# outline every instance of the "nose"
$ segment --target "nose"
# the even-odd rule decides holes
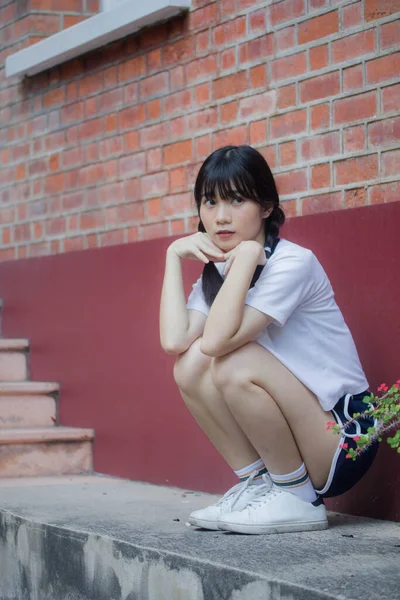
[[[231,221],[231,208],[229,203],[225,202],[219,202],[218,205],[216,213],[216,222],[219,223],[230,223]]]

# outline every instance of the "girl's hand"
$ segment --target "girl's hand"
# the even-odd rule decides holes
[[[223,275],[227,275],[235,259],[239,253],[244,254],[245,253],[252,256],[256,256],[258,259],[256,264],[263,266],[267,263],[267,258],[263,246],[256,241],[251,240],[240,242],[236,247],[224,255],[226,262],[223,272]]]
[[[173,252],[182,258],[197,259],[207,264],[209,262],[222,262],[224,259],[224,252],[219,247],[214,244],[206,233],[198,232],[192,235],[177,239],[169,246],[168,251]]]

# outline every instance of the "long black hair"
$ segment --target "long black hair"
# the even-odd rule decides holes
[[[218,191],[222,201],[239,197],[250,199],[265,209],[274,208],[268,217],[264,219],[265,235],[265,251],[268,259],[271,255],[273,247],[278,237],[280,228],[285,221],[285,215],[279,203],[279,197],[271,169],[261,153],[248,145],[234,146],[230,145],[216,150],[207,158],[199,170],[194,189],[194,195],[200,220],[198,226],[198,231],[206,232],[200,217],[200,210],[202,198],[213,199]],[[206,303],[211,306],[224,281],[213,261],[204,265],[202,277],[202,287]],[[249,289],[253,287],[261,274],[263,266],[257,265]]]

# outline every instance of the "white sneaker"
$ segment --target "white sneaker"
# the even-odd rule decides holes
[[[220,518],[232,510],[239,511],[243,509],[247,504],[261,495],[265,496],[272,487],[272,481],[268,473],[262,476],[264,483],[259,485],[251,483],[258,472],[256,470],[245,482],[241,482],[230,489],[225,494],[218,502],[203,509],[197,510],[191,513],[188,520],[191,525],[208,529],[215,530],[219,529],[218,523]],[[236,511],[235,514],[241,514]]]
[[[218,527],[223,530],[248,534],[267,534],[289,532],[311,531],[327,529],[328,525],[324,503],[317,505],[304,501],[290,492],[282,491],[274,486],[268,493],[253,500],[241,511],[233,511],[228,514],[222,514],[218,522]]]

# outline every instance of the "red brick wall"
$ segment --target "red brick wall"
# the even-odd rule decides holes
[[[285,0],[278,2],[250,0],[194,0],[190,14],[151,28],[28,79],[5,78],[4,63],[6,56],[41,35],[48,35],[96,10],[95,1],[31,0],[27,2],[0,0],[0,261],[194,232],[197,223],[191,190],[200,164],[213,149],[228,143],[250,143],[264,154],[274,171],[284,208],[289,217],[399,200],[400,79],[400,9],[398,0]]]

